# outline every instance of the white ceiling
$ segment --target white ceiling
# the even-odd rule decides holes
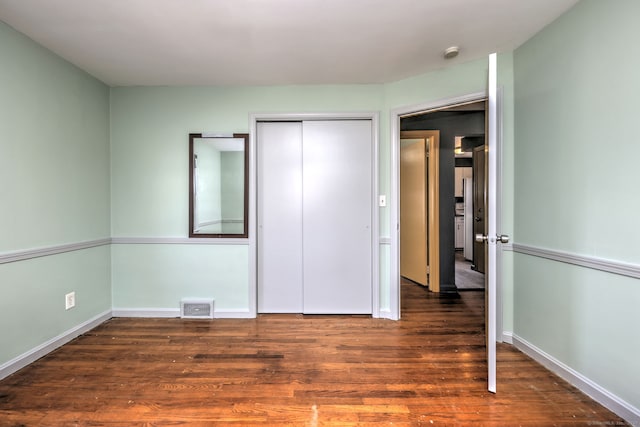
[[[285,84],[376,83],[390,82],[450,65],[483,57],[494,51],[508,51],[514,49],[575,4],[578,0],[0,0],[0,19],[14,28],[111,86],[150,85],[262,85]],[[441,53],[451,45],[460,45],[460,56],[445,63]]]

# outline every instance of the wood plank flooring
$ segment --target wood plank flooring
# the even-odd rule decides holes
[[[360,316],[261,315],[256,319],[217,319],[210,321],[170,319],[113,319],[0,382],[0,426],[52,426],[65,425],[98,426],[165,425],[300,426],[372,426],[489,425],[501,426],[592,425],[626,425],[622,420],[509,345],[498,346],[498,394],[487,393],[483,319],[484,292],[467,292],[452,296],[437,296],[416,285],[403,284],[403,319],[397,322]]]

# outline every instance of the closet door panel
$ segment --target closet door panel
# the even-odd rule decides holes
[[[302,124],[298,122],[258,123],[257,132],[257,155],[258,181],[257,185],[258,203],[258,313],[299,313],[303,311],[302,212]]]
[[[370,120],[346,120],[342,121],[309,121],[303,123],[303,253],[304,313],[314,314],[361,313],[371,314],[372,310],[372,286],[371,282],[372,234],[372,125]]]

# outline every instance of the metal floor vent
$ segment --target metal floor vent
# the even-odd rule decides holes
[[[182,299],[181,302],[181,318],[194,319],[203,319],[201,318],[209,319],[213,319],[213,309],[214,299]]]

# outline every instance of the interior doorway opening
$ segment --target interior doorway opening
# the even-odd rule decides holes
[[[438,243],[427,247],[427,254],[434,255],[425,260],[431,272],[433,268],[431,259],[436,258],[438,263],[439,283],[435,286],[429,285],[429,289],[434,292],[453,293],[467,289],[484,290],[484,247],[473,242],[477,229],[484,226],[486,191],[484,180],[480,179],[480,174],[484,177],[484,170],[477,165],[484,164],[481,151],[485,146],[486,124],[486,99],[482,97],[472,101],[448,105],[433,109],[411,113],[400,117],[401,150],[404,138],[419,132],[439,132],[438,173],[439,182],[436,188],[439,204],[435,215],[428,211],[424,223],[433,224],[439,233]],[[403,236],[413,236],[421,231],[402,224],[403,210],[403,164],[401,151],[400,158],[400,234],[401,248],[400,253],[401,277],[420,283],[405,274],[403,266],[406,257],[416,258],[413,253],[407,254],[407,248],[403,246]]]

